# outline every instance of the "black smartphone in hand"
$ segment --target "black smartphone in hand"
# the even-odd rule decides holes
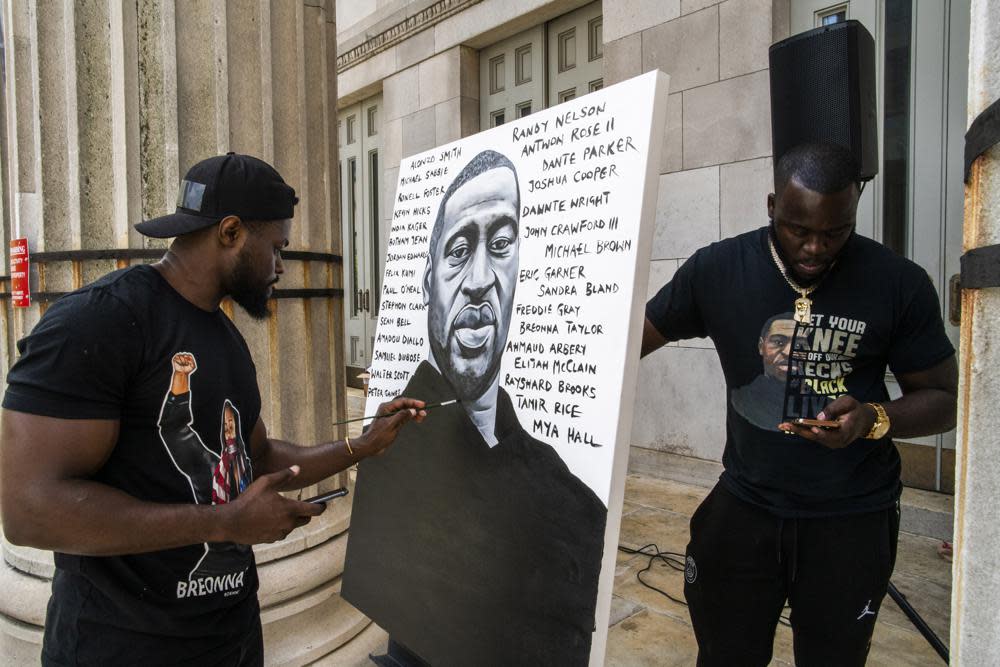
[[[333,499],[345,496],[348,494],[348,488],[342,487],[304,500],[305,502],[321,504],[325,504]]]
[[[841,425],[840,422],[833,420],[822,420],[814,419],[798,418],[791,423],[802,426],[813,426],[828,430],[833,429],[839,429]]]

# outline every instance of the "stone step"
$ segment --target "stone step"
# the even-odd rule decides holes
[[[721,463],[661,451],[632,447],[630,453],[629,472],[709,488],[715,485],[723,469]],[[904,488],[901,500],[901,530],[918,535],[945,541],[953,541],[953,495],[910,488]]]

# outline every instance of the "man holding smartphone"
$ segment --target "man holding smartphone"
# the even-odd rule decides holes
[[[177,212],[136,225],[145,236],[174,239],[160,262],[118,270],[52,304],[30,334],[18,343],[20,357],[7,376],[0,460],[4,533],[9,542],[55,551],[55,571],[43,638],[42,664],[263,665],[263,649],[255,561],[250,545],[280,540],[324,511],[324,505],[287,498],[278,492],[306,487],[390,446],[403,424],[423,419],[423,401],[399,398],[382,405],[370,429],[362,437],[304,447],[270,437],[263,420],[255,366],[243,337],[219,306],[229,296],[253,317],[266,319],[272,290],[283,271],[281,252],[287,245],[297,197],[274,168],[257,158],[229,153],[194,164],[181,183]]]
[[[642,350],[644,356],[670,341],[696,337],[712,337],[720,358],[728,389],[727,438],[720,481],[692,517],[684,587],[699,648],[699,665],[768,665],[776,626],[785,602],[789,602],[796,664],[864,665],[877,613],[894,565],[899,518],[900,458],[890,437],[914,437],[947,431],[955,424],[957,372],[954,350],[945,333],[935,290],[923,268],[854,232],[859,195],[858,168],[849,150],[826,144],[803,144],[782,155],[775,170],[775,193],[768,196],[769,226],[699,249],[647,305]],[[883,379],[887,368],[894,373],[904,396],[891,401]],[[796,423],[803,419],[835,422],[832,428]]]

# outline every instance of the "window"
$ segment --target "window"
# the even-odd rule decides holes
[[[369,309],[372,316],[378,315],[379,307],[379,300],[381,289],[380,280],[381,276],[378,271],[380,255],[379,242],[379,199],[380,195],[379,186],[380,175],[379,168],[378,151],[374,150],[369,152],[369,213],[370,227],[369,231],[371,251],[370,264],[370,293],[373,297],[374,307]],[[368,110],[370,117],[376,107],[372,107]]]
[[[346,119],[346,144],[353,144],[356,140],[356,116],[352,115]]]
[[[491,59],[489,63],[490,89],[491,95],[505,90],[505,71],[504,56],[500,55]]]
[[[369,137],[377,135],[378,129],[377,106],[370,106],[367,111],[367,134]]]
[[[842,4],[816,12],[816,26],[818,27],[831,25],[842,22],[847,21],[847,14],[848,4]]]
[[[831,25],[840,22],[846,21],[846,11],[841,10],[835,13],[826,15],[822,17],[822,26]]]
[[[350,221],[350,230],[348,238],[350,243],[349,254],[351,266],[351,285],[352,289],[351,300],[351,316],[356,318],[362,307],[359,291],[359,279],[360,245],[359,231],[357,225],[357,210],[356,191],[358,176],[356,158],[350,158],[347,163],[348,173],[348,210]],[[350,118],[347,127],[351,127]]]
[[[575,27],[570,29],[558,35],[558,69],[560,73],[576,67],[576,50]]]
[[[603,87],[604,66],[602,2],[594,0],[562,15],[509,36],[480,50],[478,66],[479,76],[479,127],[485,130],[504,124],[511,124],[556,104],[583,96]],[[833,4],[838,0],[818,0],[821,7]],[[810,21],[813,14],[806,14]]]
[[[521,85],[532,81],[532,65],[531,56],[532,52],[531,43],[515,49],[515,85]]]
[[[589,61],[593,61],[603,57],[603,15],[589,21],[588,26],[588,45]]]
[[[913,7],[910,0],[888,0],[885,4],[885,38],[883,98],[883,163],[880,176],[882,180],[883,244],[905,257],[907,249],[907,229],[912,215],[909,209],[910,196],[911,146],[911,62]]]
[[[343,202],[343,183],[341,178],[343,171],[343,162],[341,159],[337,164],[337,173],[338,197],[338,201]]]

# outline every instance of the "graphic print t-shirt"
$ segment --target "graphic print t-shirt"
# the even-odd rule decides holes
[[[244,339],[222,311],[205,312],[179,296],[153,267],[139,266],[115,272],[53,304],[28,336],[19,342],[20,359],[10,371],[3,405],[6,409],[66,419],[119,419],[120,432],[111,456],[92,478],[149,502],[217,504],[234,500],[253,478],[248,439],[261,410],[254,366]],[[53,602],[48,615],[168,637],[205,637],[245,629],[256,613],[257,576],[251,548],[227,543],[195,545],[152,553],[113,557],[88,557],[57,553]]]
[[[813,314],[808,324],[797,324],[791,316],[798,293],[788,286],[772,261],[768,245],[768,226],[712,245],[695,253],[646,306],[646,317],[670,341],[706,336],[714,340],[728,388],[727,435],[721,482],[738,497],[784,516],[819,516],[874,511],[892,506],[900,491],[900,458],[890,438],[874,441],[861,439],[837,451],[805,439],[780,433],[776,426],[782,421],[800,417],[813,418],[832,400],[847,393],[862,403],[889,400],[884,378],[887,367],[898,375],[929,369],[955,353],[944,331],[937,295],[924,269],[872,240],[853,234],[835,265],[810,296]]]

